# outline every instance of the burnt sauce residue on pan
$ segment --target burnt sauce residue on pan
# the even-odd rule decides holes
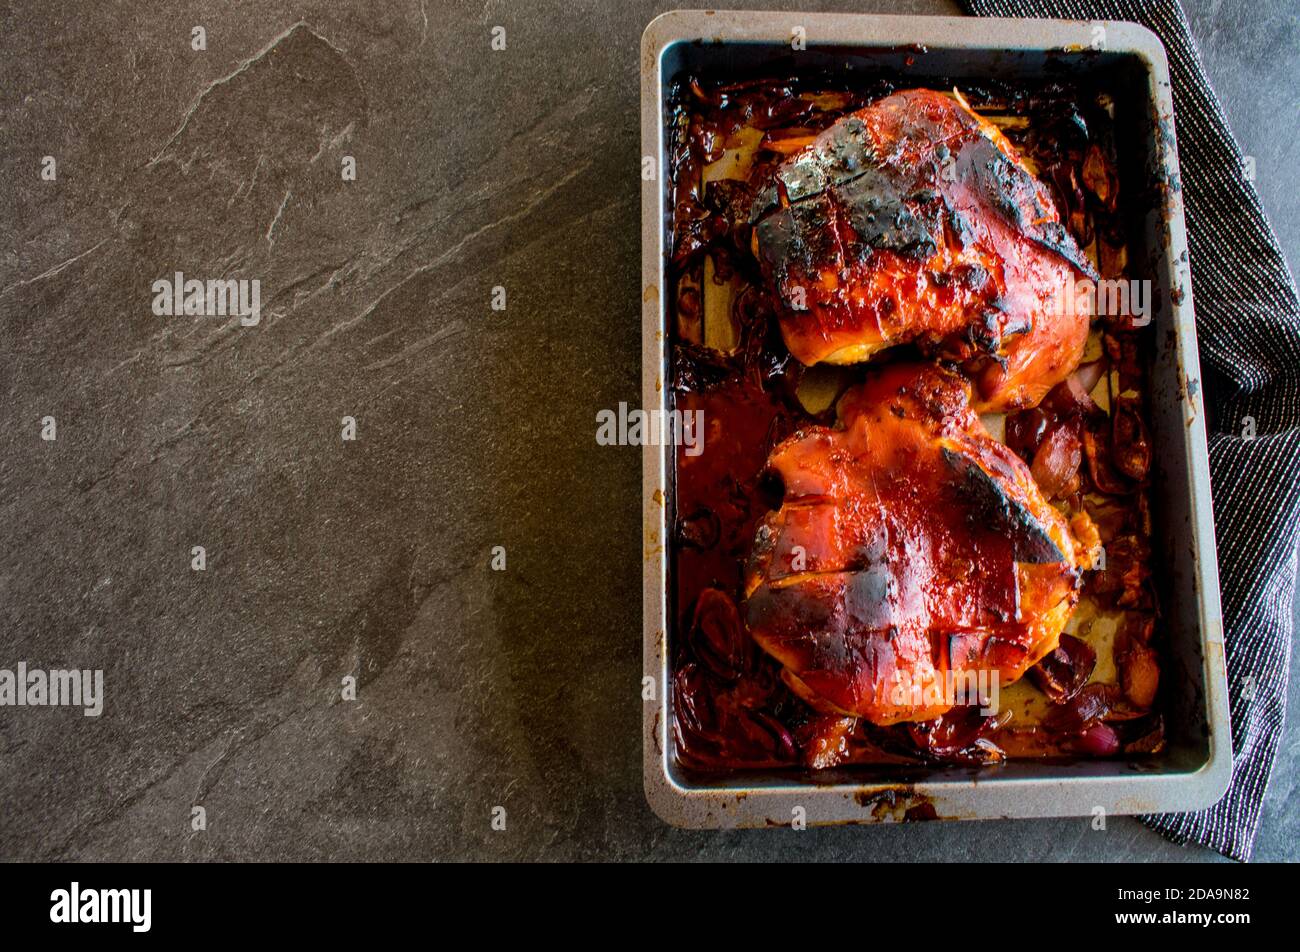
[[[867,365],[805,367],[788,352],[754,252],[753,224],[773,200],[778,168],[835,121],[903,87],[886,80],[860,80],[854,85],[805,77],[724,83],[687,76],[676,86],[668,119],[672,236],[669,266],[671,341],[670,389],[675,410],[703,412],[703,453],[677,447],[671,505],[672,731],[679,763],[694,772],[786,767],[815,769],[862,764],[994,764],[1009,758],[1125,757],[1154,753],[1165,744],[1159,700],[1160,632],[1151,576],[1150,466],[1145,373],[1151,328],[1138,317],[1136,303],[1095,319],[1081,366],[1034,407],[984,421],[1029,466],[1040,490],[1068,519],[1086,512],[1103,555],[1084,577],[1081,599],[1057,648],[1014,685],[1002,685],[996,713],[961,704],[935,720],[886,726],[812,707],[788,687],[779,664],[757,646],[745,625],[744,573],[760,520],[781,503],[782,486],[765,471],[769,452],[802,427],[835,423],[835,399],[864,375]],[[1086,257],[1079,269],[1114,283],[1138,276],[1127,254],[1138,196],[1121,189],[1113,103],[1105,92],[1060,84],[1012,86],[934,81],[927,87],[959,94],[1010,141],[1035,176],[1046,185],[1074,244]],[[916,349],[896,346],[871,362],[918,358]],[[876,236],[885,243],[909,239],[905,228]]]

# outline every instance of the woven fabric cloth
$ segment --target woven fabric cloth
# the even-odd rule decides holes
[[[1300,308],[1296,288],[1201,63],[1184,14],[1176,0],[962,0],[969,11],[977,15],[1135,21],[1154,31],[1163,40],[1171,68],[1177,139],[1190,248],[1194,309],[1209,412],[1209,442],[1233,734],[1234,762],[1231,790],[1218,804],[1200,812],[1146,816],[1142,821],[1175,841],[1199,843],[1241,861],[1250,859],[1265,792],[1284,722],[1300,512]]]

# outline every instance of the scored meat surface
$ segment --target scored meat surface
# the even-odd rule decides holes
[[[777,293],[781,330],[790,352],[804,364],[861,362],[887,347],[914,341],[926,354],[959,362],[975,383],[975,403],[981,411],[1033,406],[1080,362],[1090,322],[1086,307],[1067,307],[1065,290],[1081,277],[1096,278],[1094,270],[1064,226],[1047,188],[1034,177],[1001,132],[950,95],[921,88],[893,94],[836,122],[779,167],[774,185],[759,195],[752,212],[754,249],[765,276]]]
[[[783,665],[786,683],[815,708],[863,717],[877,724],[934,719],[949,709],[948,691],[936,696],[947,672],[990,672],[1009,684],[1054,649],[1078,597],[1080,573],[1087,556],[1075,542],[1065,518],[1044,499],[1024,462],[986,433],[971,406],[969,385],[958,375],[933,365],[902,363],[880,367],[839,400],[837,426],[803,428],[772,450],[767,468],[783,482],[783,504],[760,523],[746,571],[746,622],[756,642]]]

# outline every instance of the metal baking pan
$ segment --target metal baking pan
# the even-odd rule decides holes
[[[646,446],[643,461],[644,565],[644,674],[654,685],[643,706],[644,777],[647,800],[658,815],[675,826],[703,828],[788,825],[801,809],[811,825],[903,819],[909,809],[926,803],[926,814],[950,819],[1166,812],[1205,808],[1223,796],[1231,776],[1231,743],[1206,436],[1167,59],[1158,37],[1133,23],[679,10],[653,19],[644,32],[641,51],[642,150],[661,172],[642,184],[643,408],[669,411],[668,358],[669,335],[665,258],[670,233],[664,129],[670,83],[683,72],[733,72],[738,78],[774,68],[901,74],[923,86],[927,77],[1024,79],[1090,76],[1112,85],[1128,126],[1125,149],[1138,149],[1150,180],[1167,183],[1158,207],[1149,209],[1135,260],[1153,283],[1155,354],[1149,375],[1156,526],[1153,547],[1165,642],[1167,745],[1161,754],[1130,760],[1092,760],[1064,764],[1015,761],[993,768],[891,768],[821,772],[776,771],[697,779],[678,768],[673,747],[669,647],[675,637],[667,587],[673,517],[672,446]],[[792,55],[794,27],[803,27],[807,48]]]

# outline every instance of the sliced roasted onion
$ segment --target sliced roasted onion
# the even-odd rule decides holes
[[[1057,649],[1042,659],[1030,672],[1031,677],[1039,688],[1055,703],[1062,703],[1073,699],[1085,686],[1095,667],[1096,654],[1093,648],[1082,640],[1067,634],[1063,634]]]
[[[1100,380],[1106,369],[1105,361],[1097,360],[1091,363],[1080,365],[1067,381],[1070,385],[1072,392],[1076,394],[1080,393],[1088,405],[1095,406],[1089,395]]]
[[[1149,472],[1151,460],[1151,448],[1137,401],[1124,399],[1117,402],[1112,411],[1113,422],[1112,435],[1112,457],[1115,467],[1132,480],[1142,482]]]
[[[1074,480],[1082,460],[1082,445],[1074,425],[1063,424],[1057,426],[1049,432],[1034,454],[1031,471],[1040,488],[1048,499],[1059,498]]]
[[[716,545],[720,538],[721,524],[718,516],[712,509],[701,507],[690,514],[679,519],[676,526],[676,540],[679,545],[700,550],[707,550]]]
[[[1101,720],[1110,710],[1109,690],[1104,684],[1092,684],[1085,687],[1073,698],[1064,704],[1053,707],[1043,720],[1044,727],[1055,733],[1076,733]]]
[[[734,681],[742,675],[747,666],[749,639],[743,629],[735,603],[725,592],[715,588],[707,588],[701,592],[697,600],[691,628],[691,645],[698,660],[713,674],[726,681]]]
[[[1118,752],[1120,745],[1119,737],[1114,729],[1103,723],[1097,723],[1086,729],[1079,735],[1076,744],[1083,752],[1093,756],[1109,756]]]

